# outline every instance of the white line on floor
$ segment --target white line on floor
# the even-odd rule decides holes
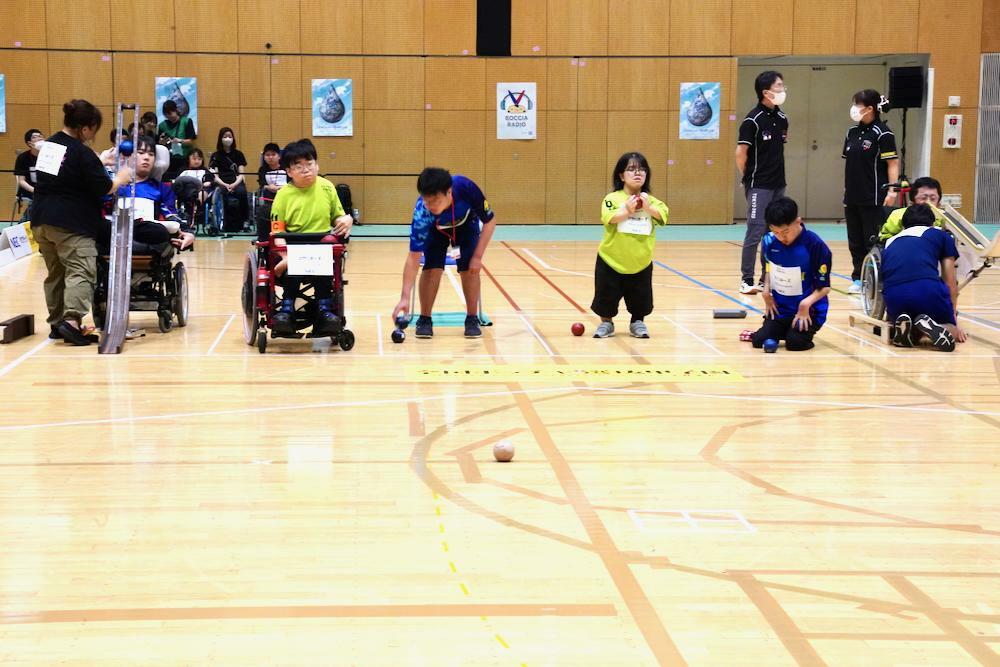
[[[228,328],[232,322],[235,318],[235,314],[229,317],[214,341],[205,356],[212,355],[214,351],[218,345],[221,341]]]
[[[39,350],[47,346],[54,341],[51,339],[47,338],[31,349],[1,368],[0,369],[0,377],[4,376],[33,355]]]
[[[662,318],[696,339],[712,350],[717,354],[721,356],[726,356],[725,353],[720,350],[704,338],[669,317],[665,315],[661,315]]]
[[[546,351],[549,357],[554,357],[556,356],[552,350],[531,324],[529,320],[522,314],[518,313],[519,317],[531,333],[538,341]]]

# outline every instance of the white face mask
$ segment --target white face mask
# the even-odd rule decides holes
[[[32,144],[32,148],[37,151],[41,151],[40,150],[44,142],[44,140],[39,140]]]
[[[776,106],[780,106],[785,103],[786,97],[786,91],[776,92],[771,92],[771,100]]]
[[[861,110],[861,107],[856,106],[852,106],[849,111],[851,119],[855,122],[861,122],[865,115]]]
[[[232,146],[234,142],[234,140],[235,139],[226,137],[222,139],[222,145],[228,148]]]

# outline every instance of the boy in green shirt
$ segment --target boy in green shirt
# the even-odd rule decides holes
[[[652,269],[652,257],[655,245],[654,226],[667,224],[668,208],[666,204],[649,194],[650,170],[646,159],[641,153],[631,152],[620,157],[613,172],[614,190],[603,199],[601,219],[605,232],[599,247],[595,270],[595,294],[591,308],[602,320],[593,338],[606,338],[614,335],[613,317],[617,314],[619,302],[624,298],[627,310],[631,314],[630,335],[639,338],[649,338],[648,330],[643,320],[653,310]]]
[[[921,177],[911,182],[911,199],[913,204],[927,204],[931,206],[935,214],[934,227],[943,227],[943,215],[938,207],[942,193],[940,182],[930,177]],[[879,234],[879,241],[885,241],[894,236],[903,230],[902,218],[906,208],[900,208],[893,211],[881,228]]]
[[[345,212],[333,184],[319,175],[316,148],[310,140],[303,139],[287,144],[281,155],[281,167],[286,171],[292,182],[279,190],[274,199],[271,210],[271,221],[282,223],[288,233],[329,233],[333,225],[333,233],[341,237],[349,236],[353,222],[352,217]],[[323,276],[313,282],[317,309],[313,332],[314,337],[328,336],[337,332],[340,321],[333,311],[331,281]],[[279,311],[273,316],[272,329],[279,334],[295,334],[294,310],[301,282],[299,277],[286,274],[280,278],[283,288],[282,301]],[[287,260],[283,260],[274,269],[279,275]]]

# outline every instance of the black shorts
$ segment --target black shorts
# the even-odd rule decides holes
[[[595,293],[591,307],[594,313],[603,318],[613,318],[618,312],[619,302],[624,298],[627,311],[636,319],[642,319],[653,311],[652,264],[635,274],[621,274],[614,270],[598,254],[595,267]]]
[[[478,220],[474,220],[455,228],[455,243],[460,249],[460,256],[456,263],[458,272],[468,271],[469,264],[478,244],[480,231]],[[424,269],[444,269],[446,254],[451,243],[450,228],[447,234],[433,227],[429,231],[424,248]]]

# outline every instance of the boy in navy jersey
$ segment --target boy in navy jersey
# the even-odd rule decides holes
[[[782,197],[772,201],[765,210],[765,220],[770,231],[761,241],[761,257],[765,270],[763,294],[766,309],[763,326],[750,337],[754,348],[762,348],[766,339],[783,340],[788,351],[802,351],[814,348],[813,337],[826,321],[832,259],[831,251],[818,235],[806,229],[799,216],[796,202],[790,198]]]
[[[907,208],[902,217],[903,230],[888,240],[882,254],[881,262],[883,294],[889,318],[896,326],[893,344],[902,347],[911,347],[922,337],[927,337],[936,350],[954,351],[956,340],[964,343],[965,335],[956,325],[956,316],[958,292],[955,262],[959,254],[953,237],[948,233],[932,226],[935,221],[935,211],[928,204],[916,204]]]

